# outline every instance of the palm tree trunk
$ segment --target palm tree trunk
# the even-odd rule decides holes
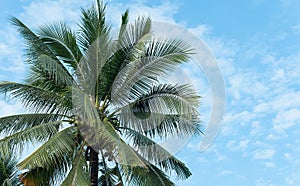
[[[90,178],[91,186],[97,186],[98,184],[98,175],[99,159],[98,154],[92,147],[90,150],[90,159],[91,169]]]

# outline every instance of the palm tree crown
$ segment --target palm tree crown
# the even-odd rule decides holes
[[[11,18],[12,22],[26,41],[26,59],[29,66],[29,75],[23,83],[7,82],[0,82],[0,93],[10,94],[10,98],[20,100],[29,111],[25,114],[14,115],[0,118],[0,133],[7,136],[0,140],[1,153],[6,154],[11,150],[15,151],[22,151],[25,143],[43,144],[26,158],[17,165],[24,173],[20,175],[21,181],[24,185],[118,185],[162,185],[167,186],[175,184],[170,180],[169,175],[173,172],[179,179],[186,179],[192,174],[185,165],[157,143],[157,139],[165,139],[178,136],[200,134],[198,108],[200,98],[191,86],[186,84],[182,85],[162,84],[159,79],[183,63],[188,61],[191,54],[189,45],[178,39],[156,39],[151,33],[151,18],[141,17],[132,24],[128,24],[128,10],[122,16],[122,22],[117,38],[112,38],[110,28],[105,21],[105,6],[98,0],[97,5],[83,10],[78,32],[74,31],[62,22],[50,24],[39,28],[34,32],[16,18]]]

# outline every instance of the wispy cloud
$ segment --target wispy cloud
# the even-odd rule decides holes
[[[296,125],[296,124],[300,124],[300,110],[296,109],[290,109],[290,110],[282,112],[277,113],[277,114],[274,120],[274,129],[279,133],[285,131],[285,130],[290,128]]]
[[[24,111],[24,109],[20,103],[12,102],[6,102],[2,100],[0,100],[0,117],[6,116],[13,115],[20,113],[23,113]]]
[[[272,159],[272,158],[274,155],[276,151],[273,149],[267,149],[265,150],[257,150],[254,152],[253,159],[256,160],[261,160]]]

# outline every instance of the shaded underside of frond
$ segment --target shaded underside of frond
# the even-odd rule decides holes
[[[156,137],[158,136],[164,138],[179,135],[192,135],[201,133],[199,115],[196,107],[199,105],[199,97],[188,85],[171,85],[161,84],[163,85],[154,86],[150,91],[128,105],[120,108],[117,116],[119,117],[120,125],[124,127],[133,129],[150,137]]]
[[[72,43],[74,46],[74,36],[67,28],[61,27],[62,29],[60,29],[56,27],[56,30],[60,30],[65,32],[67,33],[68,41],[65,40],[60,43],[62,43],[63,42],[65,47],[64,50],[66,51],[61,51],[61,48],[57,50],[55,50],[52,46],[50,41],[50,43],[45,41],[43,41],[42,37],[35,33],[31,30],[23,23],[18,19],[14,17],[11,20],[12,24],[17,27],[17,29],[21,35],[26,41],[27,43],[26,52],[27,62],[30,64],[35,65],[37,62],[38,64],[37,60],[40,56],[41,55],[46,55],[57,61],[58,65],[62,66],[61,67],[61,68],[65,68],[64,64],[62,62],[56,54],[62,53],[70,51],[73,49],[72,47],[68,48],[68,44]],[[64,62],[68,63],[68,61],[71,65],[75,65],[72,62],[72,58],[68,60],[64,60]],[[59,39],[58,36],[57,39]],[[53,38],[55,37],[50,37]]]
[[[63,22],[59,22],[57,23],[53,23],[49,25],[41,27],[39,29],[37,32],[43,42],[47,44],[47,45],[55,56],[67,64],[73,67],[74,71],[75,70],[82,56],[82,54],[78,45],[76,36],[74,32],[64,23]]]

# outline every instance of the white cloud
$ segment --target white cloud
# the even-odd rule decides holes
[[[296,108],[300,105],[300,91],[294,92],[296,91],[292,91],[286,90],[285,92],[276,96],[271,97],[271,100],[269,101],[264,102],[260,103],[254,107],[254,112],[263,113],[281,112],[287,110],[287,109]]]
[[[288,185],[297,186],[300,182],[300,176],[299,172],[300,174],[299,170],[298,172],[292,172],[286,176],[285,181],[286,184]]]
[[[238,44],[236,40],[227,40],[219,38],[214,37],[210,34],[211,35],[205,35],[205,37],[203,39],[212,50],[214,54],[215,54],[217,58],[229,58],[235,56],[237,52],[238,48]]]
[[[247,125],[255,118],[255,114],[252,113],[248,111],[244,111],[238,112],[238,110],[234,110],[225,114],[223,122],[224,123],[223,125],[220,133],[224,136],[235,136],[239,134],[239,131],[240,127]],[[236,112],[238,113],[235,113]]]
[[[200,164],[206,163],[209,161],[203,157],[199,156],[198,158],[197,156],[197,162],[202,163]]]
[[[262,178],[257,179],[254,183],[253,186],[274,186],[276,185],[271,182],[273,181],[268,179]]]
[[[22,75],[23,72],[25,68],[23,61],[22,54],[21,46],[22,46],[20,41],[18,38],[17,32],[12,28],[8,26],[5,28],[0,28],[0,36],[1,34],[0,41],[0,51],[1,49],[0,58],[0,80],[10,80],[12,81],[18,78],[13,78],[7,75],[10,75],[15,74]]]
[[[191,28],[188,30],[192,32],[200,38],[204,38],[205,36],[205,35],[209,34],[209,33],[211,29],[210,27],[205,24],[201,24],[193,28]]]
[[[230,175],[234,174],[234,172],[230,170],[222,170],[220,173],[220,175]]]
[[[31,2],[28,6],[23,7],[23,13],[21,13],[20,18],[22,21],[30,27],[33,27],[43,25],[50,22],[65,21],[66,21],[73,24],[74,27],[76,21],[77,23],[79,20],[80,11],[80,7],[84,7],[88,5],[90,5],[95,2],[93,1],[68,0],[57,0],[53,1],[49,0],[43,0],[41,1],[35,1]]]
[[[135,1],[134,3],[130,2],[126,3],[116,3],[114,2],[108,3],[107,10],[107,15],[108,19],[112,22],[114,26],[119,26],[121,21],[121,14],[123,14],[128,7],[129,10],[129,14],[131,23],[133,21],[138,17],[141,16],[149,16],[155,21],[161,21],[166,22],[175,23],[174,16],[179,6],[175,3],[174,2],[166,1],[159,5],[153,6],[148,6],[145,1]]]
[[[243,151],[247,149],[249,142],[249,140],[243,140],[236,142],[238,141],[232,140],[228,142],[226,146],[229,150],[235,151],[239,151],[241,150]]]
[[[292,127],[297,124],[300,124],[300,110],[296,109],[290,109],[290,110],[282,112],[277,113],[277,114],[274,120],[274,127],[275,131],[280,132],[281,132]]]
[[[261,134],[263,131],[263,127],[261,126],[259,121],[253,121],[251,125],[251,130],[250,134],[253,136],[257,135],[261,135]]]
[[[11,103],[1,100],[0,101],[0,117],[2,117],[12,115],[23,113],[24,113],[24,109],[20,103]]]
[[[274,162],[265,162],[264,164],[266,168],[274,168],[276,166]]]
[[[271,81],[280,81],[281,80],[285,77],[285,73],[283,69],[277,69],[279,70],[275,70],[275,74],[274,75],[271,79]]]
[[[238,104],[242,101],[246,101],[245,98],[252,100],[250,101],[256,100],[263,97],[269,89],[261,79],[260,75],[252,71],[248,71],[241,70],[243,71],[238,71],[233,75],[228,78],[228,85],[229,85],[227,89],[230,94],[234,97],[234,101]],[[254,104],[253,102],[248,104]]]
[[[291,29],[292,31],[296,33],[300,33],[300,22],[298,23],[297,24],[292,26]]]
[[[259,160],[272,159],[273,155],[275,154],[275,150],[271,149],[267,149],[265,150],[257,150],[254,152],[253,159],[255,160]]]
[[[289,136],[285,133],[280,132],[282,133],[278,134],[279,133],[269,133],[266,137],[267,140],[271,140],[272,141],[277,140],[281,140],[286,138]]]

